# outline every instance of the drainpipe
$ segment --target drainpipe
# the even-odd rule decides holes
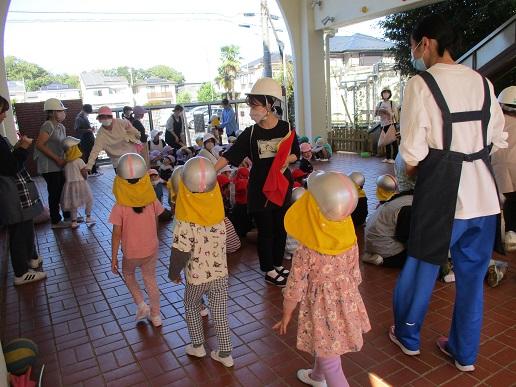
[[[329,29],[324,31],[324,38],[325,60],[325,65],[326,87],[326,113],[327,117],[326,122],[326,135],[332,129],[331,106],[331,92],[330,56],[330,46],[329,42],[330,38],[334,37],[336,31],[333,29]]]

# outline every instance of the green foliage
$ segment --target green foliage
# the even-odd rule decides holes
[[[143,105],[149,107],[154,106],[159,106],[168,104],[164,101],[156,100],[151,100],[144,104],[146,105]]]
[[[240,50],[238,46],[234,45],[220,47],[220,64],[218,68],[218,74],[215,80],[219,86],[225,90],[228,98],[233,99],[234,97],[234,83],[236,76],[240,69]]]
[[[203,83],[199,90],[197,94],[197,100],[200,102],[210,102],[220,98],[219,97],[216,92],[211,82],[206,82],[204,83]]]
[[[379,23],[384,30],[384,36],[395,43],[393,50],[398,68],[403,75],[414,74],[410,61],[410,51],[409,36],[414,26],[421,18],[430,14],[440,14],[454,26],[462,37],[455,50],[455,59],[457,59],[478,43],[484,38],[516,13],[516,0],[448,0],[424,7],[387,16],[384,21]]]
[[[157,65],[148,69],[147,71],[150,75],[161,78],[173,81],[177,83],[183,83],[185,79],[183,74],[176,70],[171,67],[164,65]]]
[[[192,101],[192,97],[189,92],[185,90],[181,90],[177,95],[177,99],[176,97],[177,103],[182,104],[189,103]]]

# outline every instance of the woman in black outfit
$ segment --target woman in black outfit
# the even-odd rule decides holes
[[[173,113],[167,121],[166,126],[165,137],[165,141],[168,145],[177,150],[185,146],[184,141],[184,128],[183,115],[182,115],[184,108],[180,105],[176,105],[174,108]]]

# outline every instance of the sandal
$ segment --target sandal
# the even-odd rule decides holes
[[[284,267],[280,270],[279,271],[276,267],[275,269],[277,273],[284,277],[288,277],[290,273],[290,271],[286,268]]]
[[[270,276],[267,274],[265,274],[265,281],[270,284],[280,287],[285,287],[287,282],[287,278],[279,273],[277,273],[277,274],[274,278]],[[282,278],[281,280],[278,278]]]

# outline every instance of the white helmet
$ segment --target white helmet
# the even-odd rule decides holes
[[[338,172],[326,172],[317,175],[311,179],[308,189],[313,196],[321,212],[325,218],[331,221],[342,221],[353,212],[357,205],[358,199],[358,193],[356,187],[349,177]]]
[[[268,77],[264,77],[256,81],[248,95],[255,95],[270,96],[275,98],[281,101],[283,97],[282,93],[282,89],[280,85],[277,81],[273,79]]]
[[[397,181],[395,177],[389,174],[385,174],[378,177],[376,181],[377,186],[389,192],[395,192],[397,189]]]
[[[200,156],[196,156],[187,161],[182,169],[181,177],[184,184],[190,192],[195,193],[209,192],[214,188],[217,183],[217,174],[212,163],[207,159]]]
[[[126,153],[119,158],[117,169],[117,175],[124,179],[138,179],[143,177],[147,172],[147,166],[145,161],[141,155],[134,153]]]
[[[292,192],[291,201],[293,203],[299,199],[300,199],[302,195],[306,192],[306,189],[303,187],[295,187],[297,188],[293,188]]]
[[[203,137],[203,143],[204,143],[209,140],[212,139],[216,142],[216,140],[213,134],[209,133],[205,133]]]
[[[46,111],[63,111],[67,109],[64,106],[60,100],[56,98],[49,98],[44,102],[44,106],[43,110]]]
[[[74,146],[79,144],[80,142],[80,140],[76,138],[71,136],[67,136],[62,142],[63,149],[66,151],[67,150]]]
[[[363,187],[365,182],[365,178],[363,174],[360,172],[353,172],[347,176],[358,186],[362,188]]]
[[[172,187],[172,193],[171,202],[175,202],[176,197],[179,187],[179,180],[181,179],[181,175],[183,167],[183,165],[179,165],[181,166],[178,166],[174,169],[170,178]]]
[[[499,94],[498,98],[498,102],[503,104],[516,105],[516,86],[511,86],[506,88]]]

